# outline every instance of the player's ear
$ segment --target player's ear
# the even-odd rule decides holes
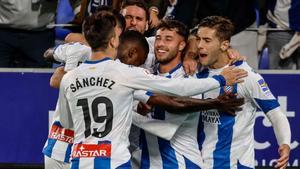
[[[226,41],[221,42],[221,46],[220,47],[223,52],[227,51],[227,48],[228,50],[230,46],[230,42],[228,40],[224,40]]]
[[[109,45],[113,48],[117,48],[118,46],[117,39],[115,38],[119,38],[115,36],[111,38],[109,42]]]
[[[185,41],[181,41],[179,45],[179,51],[183,51],[186,45],[186,42]]]
[[[149,28],[149,21],[146,21],[146,25],[145,30],[146,32]]]

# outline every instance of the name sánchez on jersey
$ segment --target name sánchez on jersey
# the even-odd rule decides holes
[[[114,81],[106,78],[100,77],[90,77],[88,78],[79,79],[77,77],[75,83],[71,83],[70,86],[71,91],[74,92],[75,92],[80,89],[85,87],[96,86],[104,87],[109,89],[112,90],[112,86],[116,83]]]
[[[110,158],[111,154],[111,144],[109,143],[102,143],[98,144],[76,144],[72,152],[71,157],[74,158],[80,158],[95,157],[99,157]]]

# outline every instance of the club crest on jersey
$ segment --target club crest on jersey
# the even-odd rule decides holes
[[[270,91],[267,84],[264,80],[265,79],[262,79],[258,80],[258,85],[259,83],[260,87],[265,94],[269,95],[270,93]]]
[[[73,149],[71,156],[73,158],[80,158],[97,157],[110,158],[111,154],[111,144],[109,143],[101,143],[99,144],[76,144]]]
[[[53,124],[50,131],[49,136],[49,138],[54,139],[68,143],[72,144],[73,143],[74,135],[74,131],[72,130],[67,129],[63,128],[60,126]]]
[[[202,122],[206,123],[219,124],[217,125],[221,124],[220,120],[220,116],[218,112],[217,111],[213,111],[212,110],[208,111],[203,111],[201,115],[202,117]]]
[[[229,94],[233,92],[233,86],[224,86],[223,89],[226,94]]]

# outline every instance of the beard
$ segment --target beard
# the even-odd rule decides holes
[[[165,57],[156,57],[158,62],[160,62],[158,63],[165,65],[163,64],[168,64],[170,62],[175,58],[176,58],[177,54],[178,54],[178,50],[173,50],[175,51],[169,51],[168,55]]]

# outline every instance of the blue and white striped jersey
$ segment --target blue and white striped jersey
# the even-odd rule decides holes
[[[208,78],[203,80],[199,79],[169,79],[162,77],[152,75],[148,70],[126,65],[104,57],[103,59],[95,61],[86,61],[78,67],[68,72],[62,79],[59,91],[63,96],[58,105],[59,118],[62,126],[68,129],[74,128],[74,143],[71,155],[71,168],[75,169],[79,168],[83,169],[98,168],[117,168],[121,166],[124,168],[129,168],[130,153],[128,149],[129,143],[128,136],[130,127],[132,120],[132,108],[134,91],[138,89],[167,94],[187,96],[192,95],[199,94],[218,87],[225,84],[221,77]]]
[[[199,118],[199,112],[190,113],[174,114],[170,113],[160,107],[156,107],[150,118],[155,119],[155,125],[163,127],[163,128],[155,131],[144,128],[145,130],[141,132],[141,141],[140,139],[142,153],[141,154],[141,168],[145,169],[149,168],[154,169],[184,168],[193,169],[197,169],[202,167],[202,161],[201,154],[198,147],[197,140],[197,126]],[[167,73],[163,74],[157,73],[161,76],[169,78],[185,78],[186,76],[182,66],[182,64],[178,64],[174,69]],[[156,132],[168,132],[168,139],[162,138],[156,135],[167,135],[165,134]],[[143,123],[142,123],[137,126],[143,126]],[[159,125],[160,122],[164,125]]]
[[[248,64],[242,61],[238,61],[235,65],[239,68],[246,70],[248,73],[248,77],[244,78],[245,81],[236,85],[223,87],[204,93],[202,98],[215,98],[224,93],[237,93],[237,97],[245,98],[245,103],[242,107],[241,111],[236,112],[236,116],[227,115],[226,113],[215,110],[211,110],[202,112],[198,135],[199,147],[201,151],[205,169],[227,169],[250,168],[254,168],[254,136],[253,132],[257,107],[261,109],[263,112],[268,113],[269,111],[279,107],[279,104],[271,92],[263,78],[259,74],[254,72]],[[224,68],[219,69],[206,69],[196,75],[199,78],[210,77],[214,75],[218,75]]]

